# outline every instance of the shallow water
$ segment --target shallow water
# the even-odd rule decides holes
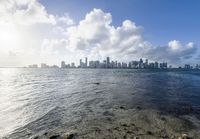
[[[16,138],[21,138],[25,135],[40,132],[52,131],[61,128],[70,128],[70,126],[76,125],[87,117],[88,113],[92,111],[97,114],[106,110],[110,110],[115,107],[122,106],[128,109],[135,108],[154,109],[162,113],[179,116],[182,115],[193,115],[200,119],[200,71],[190,71],[170,70],[164,71],[158,70],[112,69],[44,69],[2,68],[0,71],[0,138],[7,135],[14,134]]]

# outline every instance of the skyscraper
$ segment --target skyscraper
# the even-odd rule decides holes
[[[82,68],[82,59],[80,59],[80,68]]]
[[[85,67],[89,66],[88,65],[87,57],[85,57]]]
[[[109,68],[110,66],[110,58],[108,56],[106,62],[106,67]]]
[[[144,67],[143,62],[142,58],[141,60],[140,58],[139,64],[139,68],[143,68]]]
[[[147,58],[145,63],[148,65],[148,60]]]
[[[64,61],[62,61],[61,64],[61,68],[65,68],[65,66],[66,66]]]

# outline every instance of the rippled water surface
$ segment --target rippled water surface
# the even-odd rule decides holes
[[[6,136],[15,132],[22,131],[27,134],[31,132],[54,130],[55,128],[69,127],[79,123],[83,118],[87,117],[87,113],[91,111],[97,112],[112,108],[119,105],[125,105],[129,108],[138,107],[155,109],[164,113],[180,115],[189,114],[200,117],[200,71],[176,71],[140,70],[98,69],[31,69],[9,68],[11,69],[2,68],[0,71],[0,137]],[[188,109],[193,109],[189,111]]]

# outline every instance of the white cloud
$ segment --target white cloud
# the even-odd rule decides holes
[[[70,18],[68,14],[59,15],[55,15],[48,13],[43,5],[36,0],[0,0],[0,55],[1,57],[0,66],[12,66],[13,62],[11,61],[15,61],[13,66],[18,66],[27,65],[28,63],[39,62],[46,55],[48,55],[46,47],[46,54],[42,49],[45,39],[51,40],[52,39],[61,41],[65,36],[66,28],[74,24],[74,21]],[[53,49],[57,54],[57,51],[64,51],[59,46]],[[11,51],[15,56],[15,58],[11,57]],[[50,48],[47,49],[50,50]]]
[[[167,46],[154,46],[149,42],[144,39],[142,32],[142,27],[138,26],[133,22],[129,20],[125,20],[122,24],[122,26],[116,27],[112,26],[112,16],[110,13],[106,13],[99,9],[95,9],[87,14],[84,20],[80,21],[78,25],[68,28],[69,49],[73,49],[76,51],[81,51],[86,55],[92,58],[104,58],[107,56],[111,56],[112,58],[124,60],[131,60],[135,58],[143,57],[144,58],[148,58],[152,60],[161,61],[161,60],[166,61],[173,63],[177,63],[180,62],[181,58],[188,57],[196,52],[196,46],[191,42],[183,46],[179,41],[175,40],[169,42]]]
[[[171,48],[172,50],[176,50],[175,51],[180,49],[181,47],[181,43],[179,41],[175,40],[171,41],[168,43],[169,48]]]
[[[185,45],[182,45],[179,41],[175,40],[168,42],[168,46],[151,47],[148,51],[145,52],[145,55],[147,55],[149,59],[150,58],[154,60],[160,61],[161,60],[167,61],[173,64],[179,64],[180,66],[180,62],[183,60],[181,59],[187,59],[192,58],[192,57],[197,51],[197,47],[193,44],[195,43],[190,42]]]
[[[104,13],[102,10],[98,9],[94,9],[94,10],[87,14],[84,20],[80,21],[78,25],[76,26],[69,27],[68,30],[69,46],[67,46],[71,49],[77,50],[81,50],[85,53],[90,55],[95,56],[95,53],[100,56],[102,57],[110,55],[116,57],[120,55],[124,55],[131,52],[136,50],[137,49],[144,49],[147,43],[143,40],[141,32],[141,27],[137,27],[132,21],[128,20],[124,21],[121,27],[115,27],[111,25],[112,21],[112,17],[110,13]]]
[[[29,25],[37,23],[50,23],[54,24],[56,23],[55,19],[53,15],[47,13],[44,6],[39,3],[38,1],[34,0],[3,0],[1,1],[0,2],[0,10],[1,14],[0,15],[0,22],[5,24],[8,23],[16,24]]]
[[[68,42],[66,42],[68,41],[64,39],[60,39],[56,40],[58,39],[54,39],[48,40],[50,39],[44,39],[43,43],[42,41],[41,50],[41,54],[43,55],[47,55],[45,54],[50,55],[51,55],[51,56],[55,54],[60,54],[60,52],[63,52],[65,54],[67,50],[66,47]]]

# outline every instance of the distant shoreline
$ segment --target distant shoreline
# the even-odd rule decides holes
[[[59,68],[61,67],[57,68],[39,68],[41,67],[36,68],[22,67],[0,67],[0,69],[10,69],[8,68],[12,69],[14,68],[29,69],[97,69],[97,70],[101,69],[112,70],[152,70],[157,71],[155,70],[160,71],[174,71],[172,70],[181,71],[200,71],[200,69],[194,69],[178,68],[169,68],[165,69],[157,68],[147,68],[149,69],[141,68],[88,68],[90,67],[86,68]]]

